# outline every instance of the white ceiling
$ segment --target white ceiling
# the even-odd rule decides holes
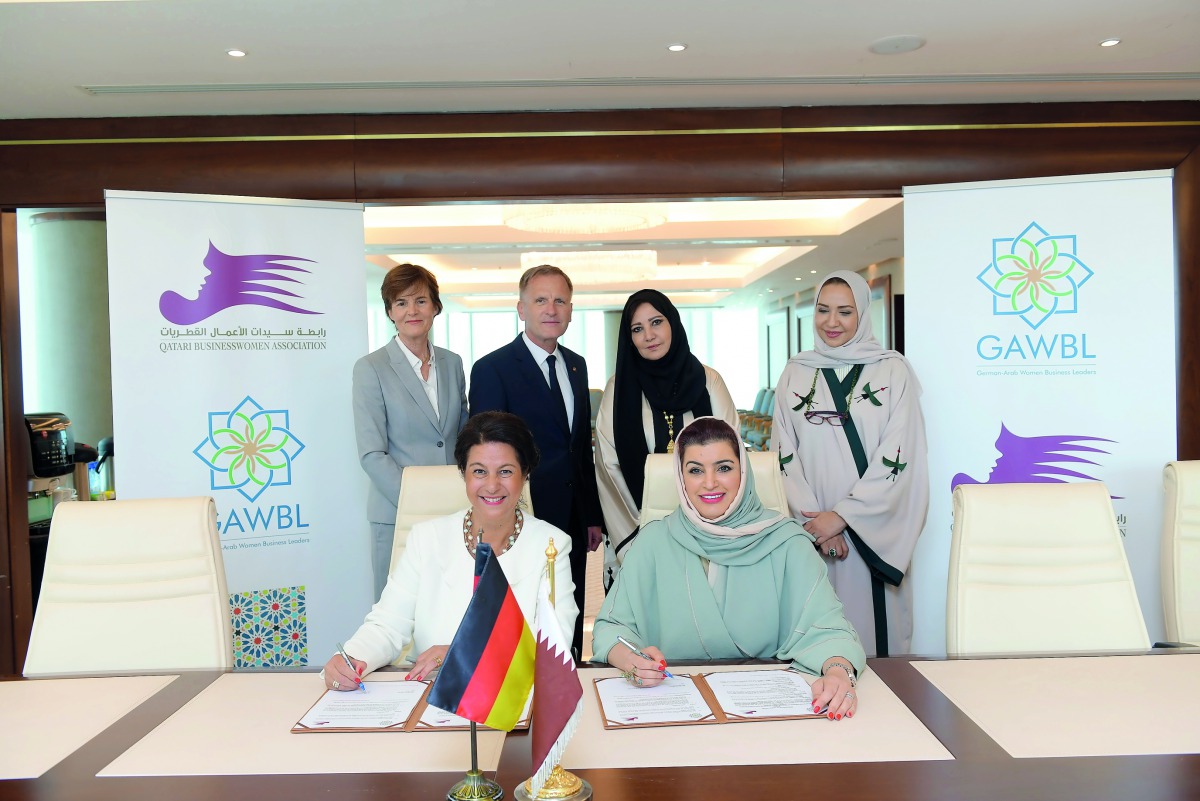
[[[0,2],[0,118],[413,112],[1099,100],[1200,99],[1200,2],[1189,0],[1009,0],[991,3],[966,0],[768,0],[738,4],[720,0],[504,0],[113,0],[105,2]],[[928,44],[914,52],[882,57],[867,50],[872,41],[895,35],[920,35]],[[1101,49],[1098,41],[1120,36],[1121,45]],[[249,52],[242,60],[226,56],[230,47]],[[666,51],[674,41],[689,45],[681,54]]]

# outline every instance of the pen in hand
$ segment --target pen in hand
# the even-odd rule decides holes
[[[656,661],[647,655],[637,647],[621,636],[616,637],[619,642],[631,650],[635,655],[653,662]],[[665,662],[663,662],[662,674],[667,678],[674,678],[673,674],[665,669]]]
[[[348,667],[354,675],[359,689],[365,692],[366,690],[365,685],[361,678],[358,676],[358,672],[344,650],[342,643],[336,643],[338,652]]]

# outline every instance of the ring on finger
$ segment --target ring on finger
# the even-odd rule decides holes
[[[845,694],[845,698],[849,700],[854,700],[855,696],[853,692],[848,692]]]
[[[435,667],[439,667],[443,664],[443,660],[441,656],[436,656],[435,659]]]
[[[340,688],[340,683],[337,679],[332,682],[332,688],[336,690]]]
[[[635,679],[635,683],[638,687],[643,685],[643,681],[641,677],[636,675]]]
[[[828,550],[828,555],[831,557],[836,557],[837,555],[837,551],[835,547],[830,547]]]

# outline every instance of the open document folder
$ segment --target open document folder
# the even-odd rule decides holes
[[[813,713],[811,688],[806,676],[789,669],[781,669],[676,675],[651,688],[633,686],[622,677],[595,679],[594,683],[605,729],[737,722],[760,720],[786,720],[823,717]]]
[[[470,721],[427,704],[427,696],[432,680],[415,681],[364,681],[368,692],[327,690],[292,728],[293,734],[327,731],[345,732],[366,731],[386,731],[461,730],[470,728]],[[527,704],[515,729],[527,729],[529,725],[529,708]]]

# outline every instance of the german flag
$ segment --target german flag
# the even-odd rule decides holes
[[[473,596],[449,648],[429,696],[428,704],[497,730],[511,731],[519,720],[532,687],[535,661],[535,640],[497,559],[489,545],[480,542],[476,551],[476,584]]]

